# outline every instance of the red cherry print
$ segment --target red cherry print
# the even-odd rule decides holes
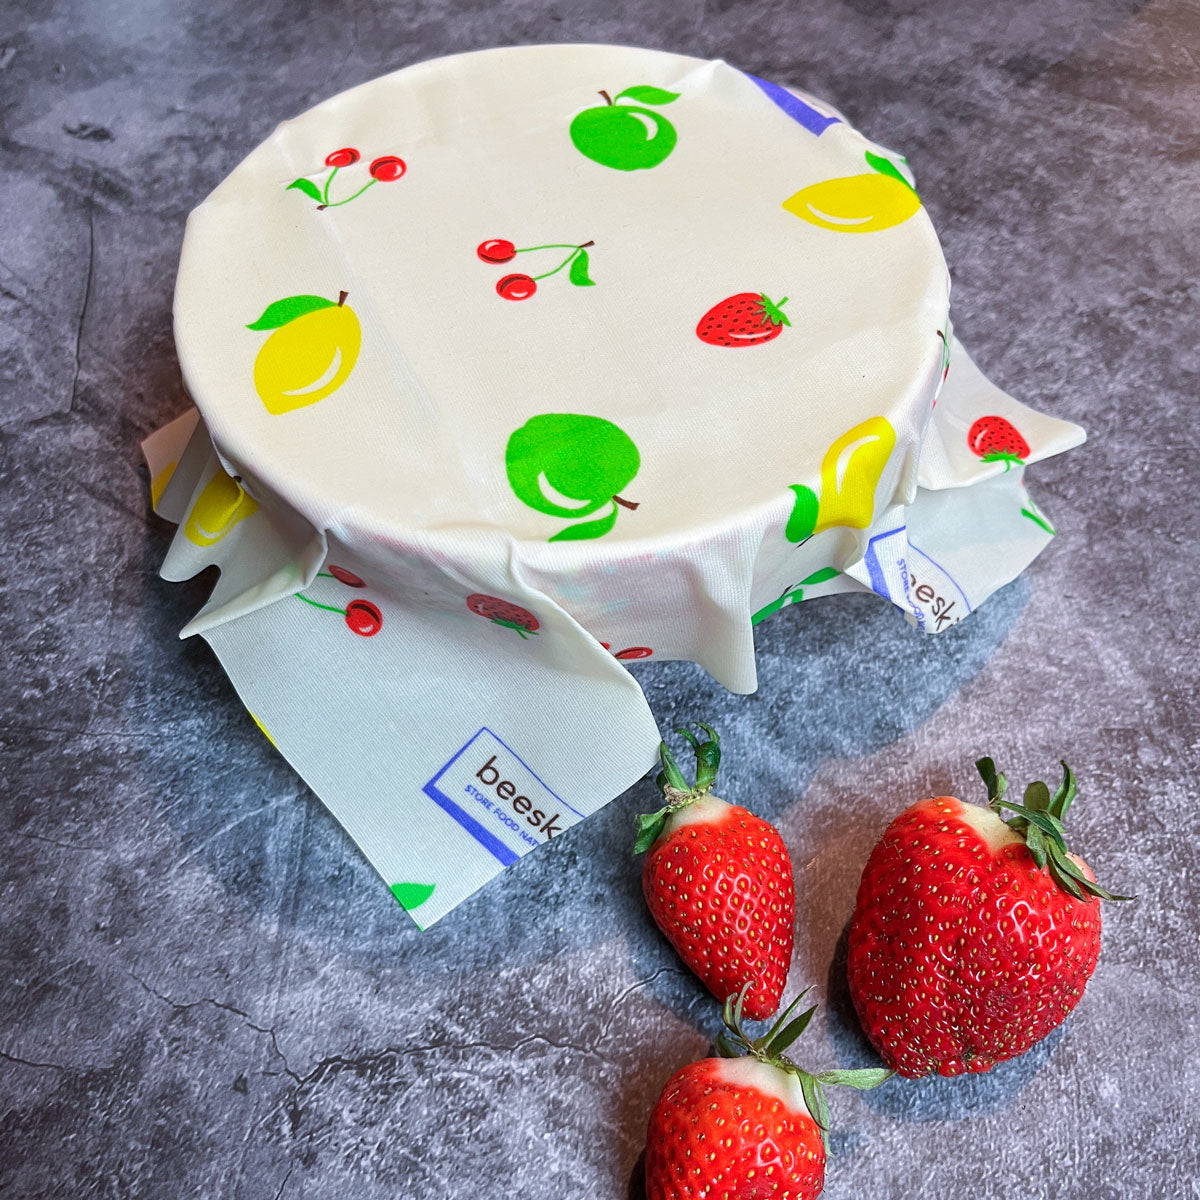
[[[653,653],[652,649],[647,647],[631,647],[618,652],[614,656],[619,660],[624,660],[641,659],[650,657]]]
[[[356,588],[361,588],[365,586],[365,582],[358,576],[344,568],[327,563],[327,570],[335,579],[348,586]]]
[[[369,172],[375,179],[384,182],[391,182],[399,179],[406,173],[406,163],[400,158],[393,155],[379,156],[370,163]]]
[[[516,273],[505,276],[496,284],[496,291],[504,299],[515,301],[527,299],[533,296],[537,290],[537,284],[533,278],[525,274]]]
[[[477,249],[477,255],[484,262],[495,264],[500,264],[510,261],[515,257],[516,251],[514,243],[505,239],[489,239],[479,245]]]
[[[359,599],[351,602],[345,612],[345,620],[348,627],[353,633],[363,637],[372,637],[380,631],[382,624],[382,614],[379,608],[369,601]]]
[[[347,167],[357,162],[361,156],[355,148],[345,147],[332,152],[325,158],[325,165],[337,168]]]

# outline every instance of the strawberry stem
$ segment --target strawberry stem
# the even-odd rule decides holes
[[[656,785],[663,793],[666,804],[655,812],[640,814],[636,820],[637,831],[633,853],[638,854],[647,850],[660,835],[667,819],[672,813],[695,802],[710,792],[718,770],[721,756],[718,734],[710,725],[702,722],[696,723],[707,735],[707,740],[701,742],[685,727],[676,731],[690,743],[695,755],[697,768],[695,781],[690,786],[665,740],[660,743],[660,757],[663,769],[656,778]]]
[[[860,1090],[868,1090],[883,1084],[895,1072],[882,1068],[835,1070],[814,1074],[803,1069],[783,1053],[806,1029],[818,1007],[814,1005],[793,1019],[792,1014],[812,988],[806,988],[790,1003],[764,1036],[756,1039],[749,1038],[742,1026],[744,1000],[754,981],[749,979],[736,993],[727,997],[722,1010],[722,1020],[725,1027],[717,1037],[717,1049],[722,1058],[750,1056],[765,1064],[790,1073],[799,1081],[806,1106],[813,1120],[821,1130],[823,1140],[828,1150],[827,1132],[830,1126],[830,1114],[824,1091],[824,1085],[847,1086]]]
[[[1035,781],[1026,786],[1022,805],[1005,799],[1008,783],[1006,776],[996,771],[994,762],[989,756],[976,761],[976,767],[988,790],[989,806],[999,817],[1005,808],[1019,815],[1005,822],[1010,829],[1024,837],[1031,856],[1038,868],[1047,870],[1058,886],[1080,901],[1090,902],[1093,897],[1121,901],[1134,898],[1111,893],[1086,876],[1069,857],[1063,820],[1075,798],[1077,789],[1074,775],[1065,761],[1061,761],[1064,777],[1052,795],[1045,782]]]

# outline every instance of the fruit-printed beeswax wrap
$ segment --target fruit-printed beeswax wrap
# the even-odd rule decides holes
[[[612,46],[545,46],[491,51],[424,63],[352,90],[281,126],[189,217],[176,294],[176,336],[184,378],[197,407],[146,442],[156,511],[179,525],[162,574],[180,580],[215,563],[221,575],[208,603],[183,631],[208,639],[258,724],[343,823],[419,926],[427,927],[518,857],[561,836],[652,767],[659,735],[628,661],[694,659],[737,693],[756,688],[753,626],[780,609],[826,593],[874,591],[925,633],[947,629],[1025,567],[1054,533],[1023,485],[1026,465],[1081,442],[1082,430],[1017,403],[984,378],[952,336],[947,267],[905,159],[859,134],[829,105],[720,63]]]

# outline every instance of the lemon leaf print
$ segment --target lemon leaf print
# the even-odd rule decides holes
[[[868,151],[864,155],[868,164],[875,170],[880,173],[897,179],[907,187],[911,189],[912,185],[899,169],[887,158]]]
[[[334,392],[346,381],[356,362],[361,344],[361,329],[357,316],[346,302],[348,293],[342,290],[336,302],[321,296],[307,294],[284,298],[269,305],[258,319],[246,328],[257,331],[273,331],[259,351],[254,364],[254,387],[267,410],[275,416],[315,403]]]
[[[783,202],[783,209],[817,227],[843,233],[870,233],[888,229],[909,219],[921,208],[921,202],[915,190],[891,162],[868,151],[864,154],[866,163],[873,168],[872,172],[820,181],[800,190]]]
[[[247,325],[248,329],[259,331],[276,329],[302,316],[314,311],[334,306],[334,301],[315,295],[300,295],[285,298],[270,304],[256,321]]]
[[[789,485],[795,496],[792,513],[789,518],[785,532],[786,539],[795,543],[803,541],[812,535],[816,528],[819,504],[817,495],[812,489],[804,485]]]

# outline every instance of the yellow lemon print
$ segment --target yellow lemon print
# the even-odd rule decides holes
[[[259,505],[242,488],[240,484],[219,469],[202,491],[187,518],[185,525],[185,536],[199,547],[215,544],[239,521],[253,514]]]
[[[862,529],[867,527],[874,517],[875,495],[878,484],[895,444],[895,432],[886,418],[876,416],[868,419],[849,430],[834,442],[825,455],[822,463],[820,497],[806,485],[790,485],[796,499],[784,534],[790,541],[799,542],[825,529],[836,526]]]
[[[361,328],[357,316],[345,302],[348,293],[342,291],[337,302],[313,295],[292,296],[269,305],[260,318],[246,327],[253,330],[274,330],[257,355],[254,367],[254,382],[257,393],[270,414],[280,414],[315,403],[338,389],[347,379],[357,360],[361,342]]]
[[[151,479],[150,488],[152,506],[156,512],[159,502],[178,464],[176,460],[169,463]]]
[[[782,203],[786,210],[818,227],[846,233],[867,233],[879,231],[899,224],[913,216],[921,206],[917,193],[894,165],[881,156],[867,152],[865,157],[873,172],[821,181],[800,190]]]

